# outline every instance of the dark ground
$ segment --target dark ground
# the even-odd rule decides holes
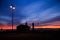
[[[58,39],[57,36],[58,38],[59,34],[60,31],[54,31],[50,30],[50,31],[45,30],[47,31],[38,30],[37,31],[33,31],[23,32],[11,31],[2,31],[4,32],[0,31],[0,39],[3,40],[3,39],[6,40],[33,40],[31,39],[36,40],[51,40]]]

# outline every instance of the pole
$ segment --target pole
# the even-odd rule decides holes
[[[12,10],[12,31],[13,29],[13,8]]]
[[[15,8],[11,3],[10,9],[11,7],[12,13],[12,31],[13,29],[13,12]]]

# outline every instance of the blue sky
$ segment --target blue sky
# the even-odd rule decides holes
[[[58,21],[60,21],[60,0],[12,0],[14,1],[10,0],[0,0],[0,23],[4,23],[5,24],[6,22],[6,25],[11,25],[11,21],[12,17],[11,16],[12,14],[10,13],[12,13],[10,8],[9,7],[11,3],[15,5],[14,6],[17,8],[14,10],[14,25],[16,25],[22,23],[29,22],[27,23],[32,23],[33,22],[43,24],[50,23]]]

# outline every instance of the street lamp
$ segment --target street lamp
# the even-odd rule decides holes
[[[12,4],[10,7],[13,11],[15,8]]]
[[[13,12],[15,8],[13,5],[10,5],[10,7],[12,11],[12,31],[13,29]]]

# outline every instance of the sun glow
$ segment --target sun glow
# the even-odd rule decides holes
[[[55,28],[53,29],[60,28],[60,26],[36,26],[33,28],[50,28],[52,29]],[[12,28],[12,26],[1,26],[0,29],[5,30],[11,30]],[[13,29],[16,29],[16,26],[13,26]]]
[[[35,28],[60,28],[60,26],[35,26]]]

